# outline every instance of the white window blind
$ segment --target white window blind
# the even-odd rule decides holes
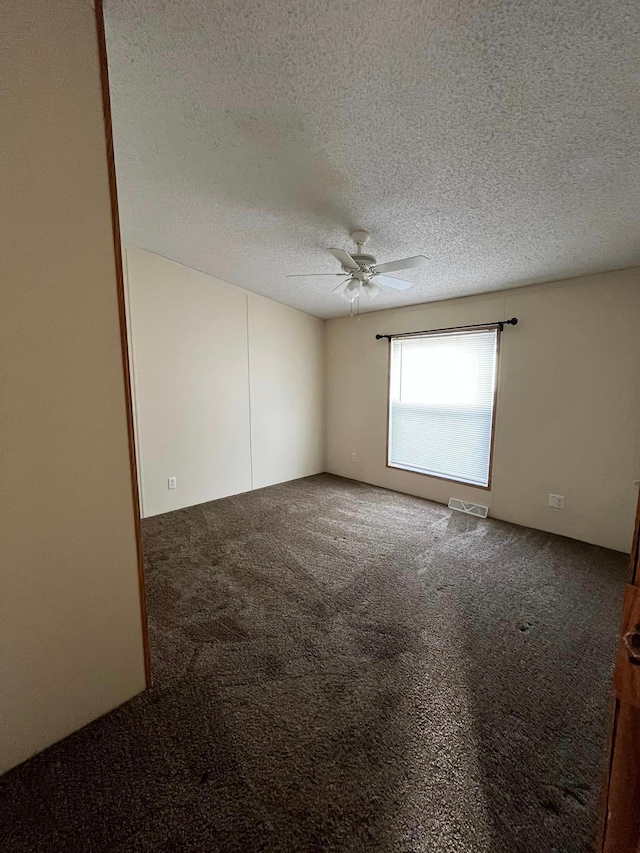
[[[497,363],[498,329],[452,332],[391,339],[390,395],[388,462],[391,466],[486,487],[489,482],[491,442]]]

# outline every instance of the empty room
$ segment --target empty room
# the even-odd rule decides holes
[[[1,39],[3,150],[0,265],[2,288],[2,519],[0,583],[0,851],[62,851],[379,851],[383,853],[629,853],[640,851],[640,427],[640,6],[630,0],[468,0],[203,2],[199,0],[6,0]]]

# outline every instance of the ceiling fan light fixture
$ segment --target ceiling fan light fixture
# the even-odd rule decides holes
[[[352,279],[342,293],[342,297],[350,301],[358,296],[360,292],[360,288],[358,283]]]
[[[352,315],[354,303],[364,294],[371,300],[375,299],[384,288],[401,291],[411,288],[413,283],[387,274],[398,270],[418,268],[428,263],[428,257],[421,255],[403,258],[379,264],[374,256],[363,251],[369,237],[366,231],[358,229],[352,232],[350,236],[356,245],[356,251],[353,255],[342,249],[329,247],[328,251],[340,264],[343,272],[325,273],[315,273],[309,275],[348,276],[330,291],[351,304]],[[287,277],[303,277],[305,274],[292,274]]]

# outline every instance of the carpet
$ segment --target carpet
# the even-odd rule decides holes
[[[491,519],[481,520],[448,510],[445,506],[328,475],[318,475],[146,519],[143,524],[154,684],[151,689],[0,778],[0,848],[4,851],[389,851],[407,853],[580,853],[592,850],[605,755],[611,678],[627,557],[616,552]]]

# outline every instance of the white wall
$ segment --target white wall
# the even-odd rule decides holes
[[[0,219],[1,347],[2,380],[0,384],[2,467],[0,484],[0,773],[142,691],[145,681],[135,528],[112,226],[95,17],[89,5],[79,0],[8,0],[3,4],[0,52],[3,136]]]
[[[251,489],[246,297],[245,292],[184,266],[128,245],[124,251],[129,310],[129,332],[131,343],[140,481],[143,516],[149,516]],[[177,478],[177,489],[168,490],[167,481],[171,475]]]
[[[324,471],[324,322],[131,245],[124,248],[143,516],[149,516]],[[177,477],[177,488],[169,491],[166,480]]]
[[[359,321],[347,318],[327,322],[327,471],[444,503],[453,495],[490,505],[494,517],[624,551],[630,550],[637,491],[633,481],[640,478],[640,268],[632,269],[491,294],[363,315]],[[386,467],[387,341],[376,341],[374,335],[488,322],[513,317],[520,319],[517,327],[506,327],[502,337],[492,488],[491,492]],[[562,511],[547,507],[548,492],[566,496],[566,508]]]
[[[253,464],[253,488],[259,488],[324,470],[324,387],[325,375],[324,352],[324,322],[301,312],[255,294],[248,294],[248,312],[252,454]]]

